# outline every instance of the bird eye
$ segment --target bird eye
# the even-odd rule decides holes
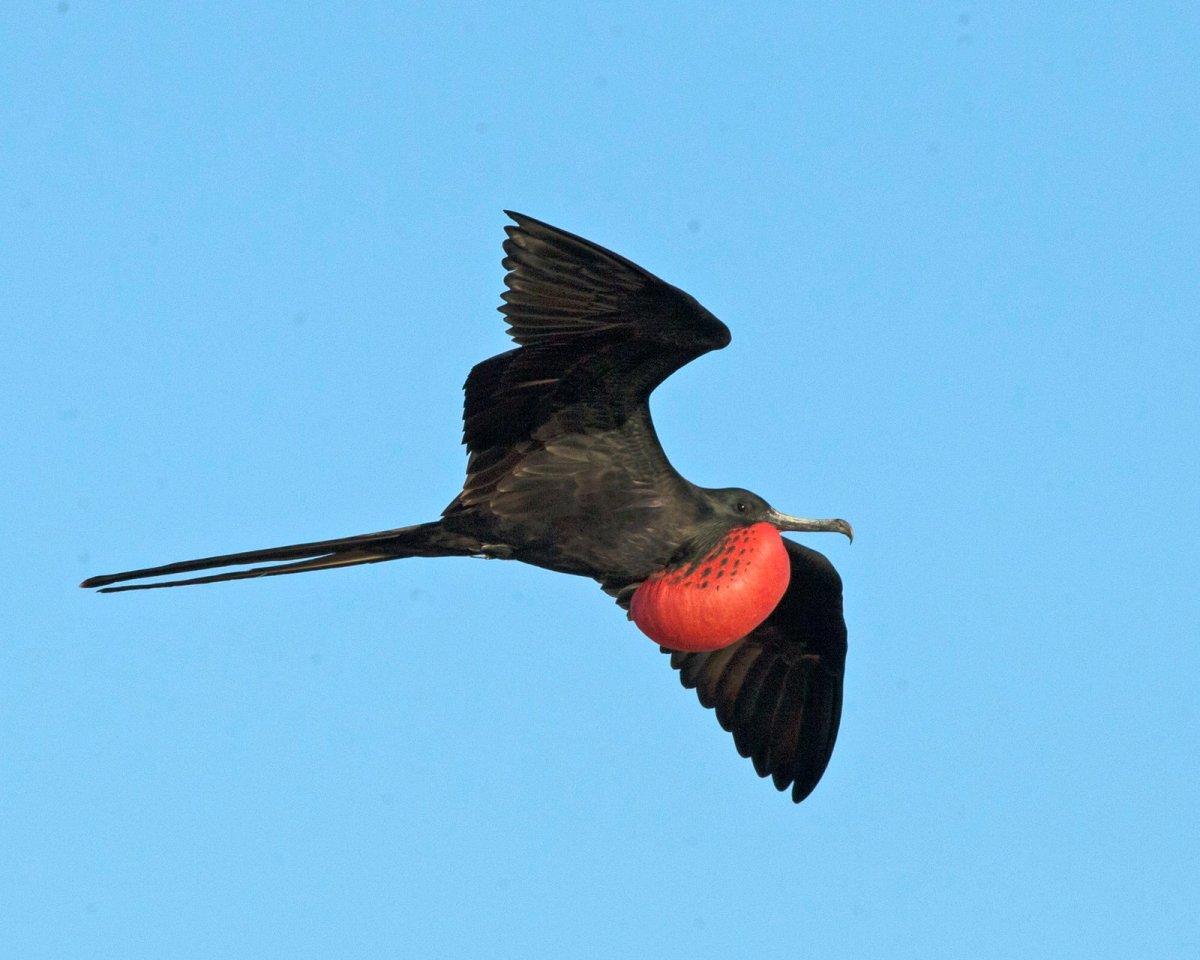
[[[747,512],[748,508],[747,504],[744,502],[737,502],[736,508],[739,513],[743,513]]]

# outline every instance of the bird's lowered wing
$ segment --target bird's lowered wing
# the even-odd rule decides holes
[[[847,636],[843,617],[841,580],[831,563],[820,553],[785,539],[792,567],[789,589],[772,615],[752,633],[728,647],[705,653],[668,652],[684,686],[696,690],[702,706],[715,709],[720,726],[733,734],[738,753],[751,759],[759,776],[770,776],[778,790],[791,789],[792,799],[799,804],[816,787],[830,759],[839,727]]]

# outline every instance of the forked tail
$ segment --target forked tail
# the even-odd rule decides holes
[[[92,577],[79,584],[85,588],[101,588],[99,592],[108,593],[210,583],[232,580],[281,575],[339,567],[381,562],[408,557],[468,556],[479,552],[480,544],[472,538],[445,529],[439,521],[332,540],[284,546],[177,562],[160,566]],[[217,568],[265,562],[271,565],[171,581],[112,586],[123,582]],[[281,564],[275,561],[296,561]]]

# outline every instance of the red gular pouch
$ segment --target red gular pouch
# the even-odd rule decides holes
[[[652,575],[637,588],[630,605],[630,617],[651,640],[670,650],[692,652],[715,650],[736,642],[759,626],[777,606],[788,586],[792,567],[779,530],[767,522],[733,529],[701,560]]]

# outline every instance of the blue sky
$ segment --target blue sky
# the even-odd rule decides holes
[[[1200,17],[1194,4],[629,4],[153,4],[7,3],[0,12],[0,312],[6,613],[0,656],[0,939],[20,958],[373,957],[1162,957],[1197,956],[1198,538]],[[762,782],[649,644],[592,583],[504,562],[422,560],[190,590],[99,598],[73,587],[85,575],[200,555],[366,531],[434,517],[459,488],[460,385],[472,363],[506,348],[498,304],[503,207],[524,211],[609,245],[696,296],[734,330],[733,345],[686,368],[655,393],[654,415],[673,462],[696,483],[748,486],[788,512],[851,518],[858,539],[808,538],[842,570],[851,643],[841,737],[825,780],[800,808]]]

